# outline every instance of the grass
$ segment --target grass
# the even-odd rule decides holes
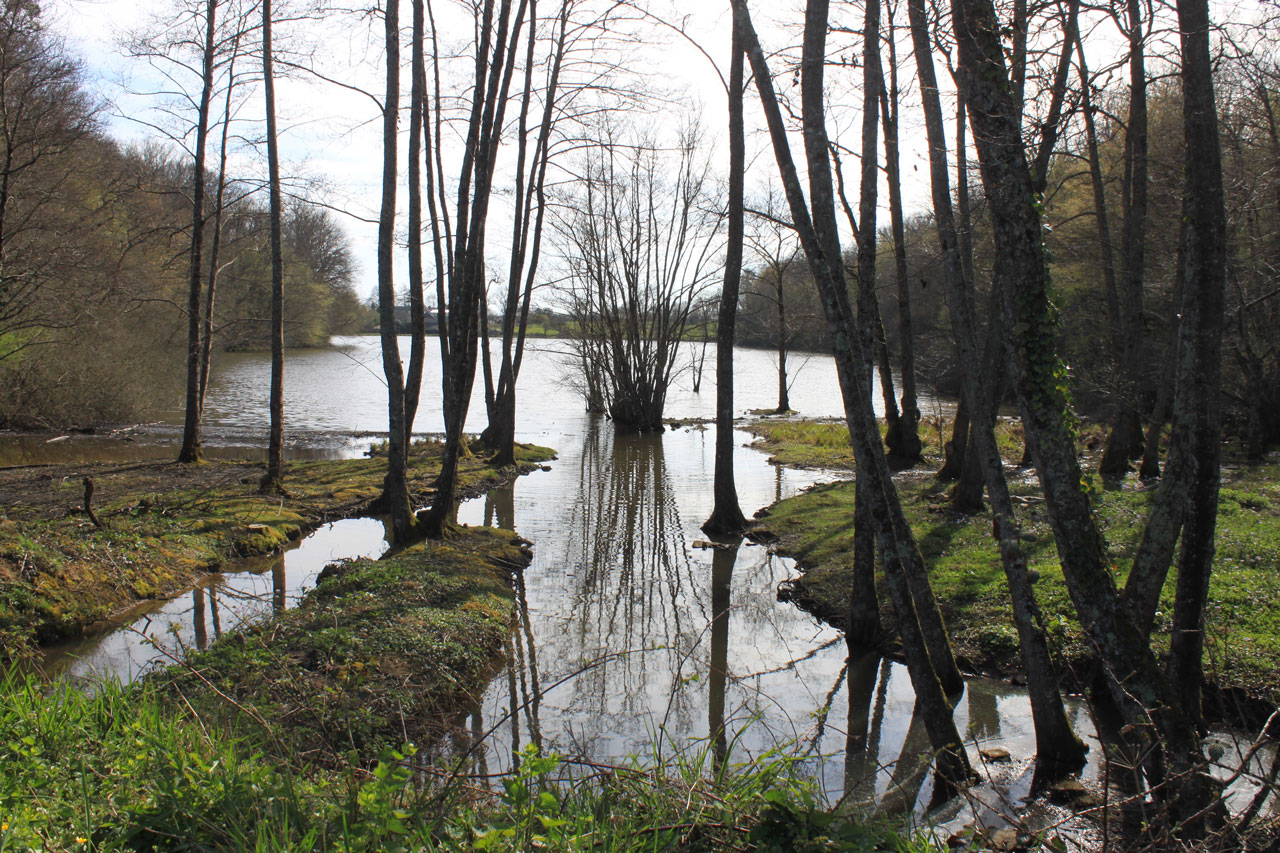
[[[216,570],[235,558],[276,551],[324,521],[361,514],[380,493],[385,463],[378,459],[290,462],[285,471],[286,496],[263,496],[256,490],[262,467],[251,463],[213,462],[197,465],[165,463],[46,466],[0,471],[0,659],[24,653],[38,644],[77,635],[106,621],[123,608],[139,600],[164,596],[188,585],[198,573]],[[554,454],[545,448],[520,446],[516,470],[496,470],[478,455],[464,458],[460,470],[460,492],[475,494]],[[421,499],[428,499],[439,467],[440,444],[417,443],[411,458],[410,489]],[[104,527],[95,527],[82,511],[83,477],[91,477],[96,485],[93,507]]]
[[[531,554],[515,533],[485,528],[462,528],[442,542],[423,542],[383,558],[337,562],[327,567],[299,607],[279,615],[252,630],[222,640],[160,678],[184,703],[196,709],[205,720],[232,714],[235,723],[262,726],[276,756],[304,755],[314,762],[336,764],[349,750],[368,755],[408,740],[423,742],[444,727],[444,717],[478,704],[480,693],[503,663],[513,597],[510,574],[525,567]]]
[[[855,466],[847,428],[842,420],[776,416],[772,410],[758,410],[752,414],[768,416],[743,427],[757,437],[756,447],[770,454],[770,462],[796,468],[818,468],[852,471]],[[932,416],[924,416],[921,421],[918,433],[923,445],[925,458],[942,457],[942,441],[950,438],[950,424]],[[1001,419],[997,426],[997,441],[1003,454],[1012,458],[1021,458],[1021,427],[1016,421]],[[882,437],[888,427],[881,421],[880,426]]]
[[[1217,548],[1207,619],[1206,671],[1222,696],[1275,706],[1280,699],[1280,464],[1274,461],[1253,467],[1225,467],[1219,510]],[[897,479],[897,487],[926,563],[958,656],[972,670],[1008,677],[1020,673],[1017,642],[1003,570],[986,515],[966,516],[952,512],[942,485],[923,466]],[[852,481],[824,485],[772,506],[761,524],[779,539],[780,550],[796,557],[805,573],[791,593],[799,603],[839,625],[851,587],[848,567],[852,561],[854,488]],[[1039,579],[1034,588],[1044,614],[1052,654],[1063,669],[1083,673],[1092,657],[1070,601],[1037,480],[1030,473],[1010,479],[1017,500],[1027,556]],[[1094,478],[1096,516],[1114,558],[1117,581],[1123,585],[1155,490],[1139,490],[1131,478],[1120,489]],[[766,426],[777,441],[776,458],[826,459],[834,435],[848,436],[838,424],[815,424],[807,428]],[[1172,573],[1163,591],[1154,643],[1159,651],[1167,647],[1177,573]],[[1020,444],[1007,426],[1001,441],[1008,462],[1021,456]],[[891,625],[891,613],[886,607],[883,618]]]
[[[907,833],[887,818],[869,822],[849,813],[828,813],[800,766],[778,754],[764,754],[744,764],[717,767],[705,742],[657,763],[633,761],[614,767],[589,767],[528,747],[519,756],[518,768],[489,790],[464,784],[448,765],[427,759],[412,743],[371,753],[348,752],[338,763],[312,763],[297,754],[283,760],[264,747],[261,731],[238,723],[234,714],[198,714],[161,684],[105,685],[89,696],[64,683],[54,688],[12,671],[0,680],[0,850],[51,850],[472,851],[662,851],[666,850],[879,851],[922,853],[936,849],[924,835]]]

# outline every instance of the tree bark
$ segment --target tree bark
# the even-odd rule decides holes
[[[1099,468],[1104,476],[1121,476],[1131,470],[1130,460],[1141,457],[1143,448],[1142,420],[1143,374],[1143,292],[1148,185],[1148,133],[1144,38],[1141,0],[1127,0],[1128,33],[1130,46],[1130,82],[1128,123],[1125,140],[1126,161],[1123,194],[1123,271],[1120,294],[1120,347],[1117,353],[1121,391],[1115,396],[1112,426]]]
[[[763,52],[751,23],[745,0],[732,0],[736,26],[741,28],[796,228],[820,291],[831,334],[845,410],[860,476],[869,479],[870,512],[876,523],[878,544],[885,568],[886,585],[893,600],[912,683],[924,713],[931,740],[938,754],[941,788],[965,783],[971,772],[939,676],[940,669],[951,684],[963,684],[946,644],[935,659],[921,629],[922,619],[942,624],[935,606],[917,608],[907,578],[909,571],[923,575],[924,567],[891,480],[870,403],[870,388],[865,369],[866,362],[855,328],[838,254],[830,257],[810,215],[790,152],[778,102]],[[807,7],[802,85],[805,105],[804,121],[811,176],[816,170],[827,177],[811,183],[820,197],[813,200],[815,213],[825,218],[824,233],[834,232],[834,216],[823,114],[821,108],[823,49],[826,31],[826,3],[816,0]]]
[[[880,105],[883,123],[886,170],[893,241],[899,317],[898,323],[900,355],[901,404],[894,441],[886,441],[892,453],[903,464],[912,465],[922,460],[922,445],[918,429],[921,415],[917,401],[910,291],[901,185],[898,133],[899,99],[895,28],[891,6],[888,24],[889,76],[890,81],[887,92],[881,80],[880,91]]]
[[[964,281],[963,263],[951,204],[942,111],[931,52],[924,0],[909,0],[908,8],[930,153],[930,174],[937,232],[943,259],[943,271],[955,340],[964,377],[963,392],[972,410],[984,414],[969,430],[976,442],[969,459],[979,464],[992,501],[993,534],[998,544],[1010,591],[1022,660],[1032,704],[1033,723],[1036,731],[1038,765],[1047,773],[1078,769],[1086,748],[1075,735],[1065,715],[1045,637],[1042,617],[1035,599],[1017,522],[993,430],[993,409],[985,396],[978,360],[975,323]]]
[[[1028,443],[1038,471],[1068,590],[1080,621],[1104,665],[1108,692],[1128,726],[1129,735],[1140,740],[1147,781],[1177,817],[1213,807],[1212,786],[1206,782],[1196,727],[1181,698],[1159,671],[1151,650],[1122,607],[1093,515],[1076,453],[1066,393],[1066,372],[1054,349],[1058,322],[1048,297],[1048,276],[1038,209],[1000,47],[999,23],[989,0],[953,0],[952,17],[960,54],[961,83],[972,121],[992,215],[1004,315],[1015,357],[1017,387]]]
[[[406,465],[412,440],[412,431],[419,403],[425,359],[426,333],[422,241],[422,204],[421,165],[424,117],[426,102],[425,43],[425,20],[423,0],[412,0],[410,116],[409,120],[407,176],[408,208],[408,260],[410,320],[410,359],[405,378],[404,435]]]
[[[386,90],[383,105],[383,160],[382,195],[378,229],[377,257],[379,317],[383,369],[388,391],[388,448],[381,509],[391,517],[393,545],[400,546],[412,541],[416,534],[407,481],[407,424],[406,420],[403,365],[399,352],[394,313],[393,250],[396,211],[400,56],[399,0],[389,0],[384,16]]]

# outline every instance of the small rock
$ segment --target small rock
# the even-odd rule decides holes
[[[1019,847],[1019,838],[1017,830],[1011,827],[1005,827],[991,834],[988,839],[988,845],[991,850],[1003,853],[1011,853]]]
[[[1102,798],[1092,792],[1086,791],[1071,801],[1070,807],[1077,812],[1100,808],[1104,805]]]
[[[984,761],[995,763],[1000,762],[1007,762],[1011,761],[1011,755],[1008,750],[1000,747],[991,747],[978,750],[980,755]]]
[[[1088,794],[1087,788],[1077,779],[1065,779],[1053,785],[1048,792],[1048,801],[1059,804],[1072,804],[1079,798]]]

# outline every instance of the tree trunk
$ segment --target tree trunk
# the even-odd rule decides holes
[[[1209,38],[1210,24],[1206,0],[1179,0],[1177,5],[1181,34],[1187,181],[1184,195],[1187,221],[1182,330],[1178,352],[1178,379],[1173,418],[1174,444],[1187,456],[1192,472],[1183,532],[1171,645],[1171,675],[1193,718],[1200,720],[1204,613],[1212,564],[1220,479],[1221,427],[1220,363],[1226,269],[1224,196]]]
[[[910,291],[901,186],[898,134],[899,100],[895,29],[891,5],[888,26],[889,72],[890,83],[887,92],[881,81],[880,104],[884,128],[884,141],[891,225],[893,240],[899,316],[898,329],[900,338],[901,406],[894,442],[886,442],[901,464],[912,465],[922,460],[922,444],[918,430],[921,415],[917,401]]]
[[[1009,587],[1022,660],[1027,677],[1037,741],[1038,766],[1048,773],[1078,769],[1086,749],[1075,735],[1065,715],[1045,637],[1042,618],[1032,588],[1025,555],[1021,547],[1019,529],[993,432],[994,408],[984,397],[984,388],[980,378],[974,317],[964,283],[963,265],[951,205],[942,114],[923,0],[909,0],[908,6],[929,144],[931,185],[949,309],[964,379],[963,392],[972,409],[983,414],[969,432],[976,439],[969,460],[979,464],[992,500],[993,532],[998,544]],[[993,379],[992,387],[998,387],[999,379]]]
[[[214,62],[217,0],[206,0],[206,29],[203,47],[202,87],[198,107],[192,179],[192,228],[189,259],[188,294],[188,332],[186,394],[183,440],[178,459],[181,463],[196,463],[202,460],[200,388],[201,310],[204,216],[205,166],[209,106],[214,82]]]
[[[398,0],[390,0],[385,11],[386,90],[383,105],[383,160],[382,195],[378,229],[377,260],[380,331],[383,369],[388,391],[388,454],[381,509],[391,517],[393,545],[401,546],[415,539],[415,528],[407,482],[407,424],[405,406],[403,363],[400,358],[395,323],[395,298],[393,278],[393,247],[396,207],[398,122],[400,89]]]
[[[513,16],[511,0],[501,0],[496,15],[491,3],[479,10],[478,33],[472,108],[458,194],[458,230],[449,273],[447,355],[443,368],[443,383],[446,433],[444,454],[432,504],[424,520],[424,532],[435,539],[443,536],[453,520],[457,481],[457,466],[463,447],[467,408],[474,383],[484,286],[484,256],[487,219],[493,176],[512,79],[517,63],[517,50],[530,2],[519,0]]]
[[[426,93],[425,58],[425,25],[423,0],[412,0],[411,77],[408,160],[407,164],[408,194],[408,260],[410,320],[410,360],[405,378],[404,435],[406,465],[412,440],[412,431],[419,403],[425,359],[426,335],[424,286],[422,250],[422,207],[421,164]]]
[[[233,42],[232,53],[229,63],[226,94],[219,152],[219,168],[214,209],[214,227],[209,251],[208,282],[205,298],[199,374],[199,406],[202,419],[210,370],[213,330],[213,319],[224,213],[224,198],[227,182],[226,169],[228,156],[227,147],[232,107],[232,99],[235,88],[235,62],[239,55],[240,35],[238,31]]]
[[[1122,198],[1124,203],[1122,287],[1120,293],[1120,347],[1117,354],[1119,360],[1120,392],[1115,396],[1112,426],[1099,468],[1103,476],[1121,476],[1131,470],[1130,461],[1142,456],[1143,338],[1143,291],[1148,183],[1148,132],[1144,42],[1141,0],[1126,0],[1130,51],[1129,113],[1125,141],[1125,177]]]
[[[749,526],[739,504],[733,469],[734,434],[733,351],[743,255],[745,148],[745,135],[743,115],[744,57],[740,32],[735,27],[731,36],[731,59],[728,93],[729,143],[728,229],[723,284],[718,314],[716,366],[717,394],[714,479],[714,509],[702,529],[709,534],[739,534]]]
[[[922,619],[941,624],[935,606],[916,608],[906,574],[925,570],[892,482],[871,407],[866,362],[855,328],[838,254],[829,255],[809,213],[790,151],[772,80],[744,0],[733,0],[735,24],[742,31],[794,222],[819,287],[833,342],[842,394],[860,476],[869,479],[870,512],[876,524],[879,549],[884,561],[886,583],[894,604],[910,676],[924,714],[932,743],[939,752],[940,789],[966,782],[971,772],[939,676],[940,670],[950,684],[962,684],[943,631],[943,645],[936,658],[921,629]],[[828,238],[833,234],[835,220],[822,105],[823,54],[826,31],[826,3],[814,0],[806,10],[805,57],[802,67],[802,92],[805,109],[805,130],[815,214],[823,218],[823,232]]]
[[[1016,386],[1029,445],[1037,467],[1066,582],[1079,619],[1103,662],[1108,692],[1129,727],[1130,735],[1142,741],[1145,773],[1158,796],[1184,814],[1188,808],[1209,808],[1212,801],[1199,768],[1203,764],[1197,730],[1180,697],[1159,671],[1149,647],[1121,606],[1079,466],[1066,396],[1066,371],[1054,350],[1057,322],[1048,294],[1048,279],[1040,219],[1001,51],[998,20],[989,0],[954,0],[951,11],[959,49],[963,95],[969,107],[992,215],[1003,312],[1016,358]]]
[[[263,75],[269,172],[270,240],[271,247],[272,287],[271,336],[272,344],[270,407],[270,427],[267,468],[260,487],[264,492],[281,490],[283,477],[283,428],[284,408],[283,395],[284,369],[283,264],[280,179],[278,140],[275,112],[271,8],[271,0],[263,0]]]

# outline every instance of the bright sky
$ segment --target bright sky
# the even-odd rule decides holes
[[[305,174],[324,183],[317,197],[348,214],[344,219],[360,269],[358,288],[364,295],[375,290],[375,217],[379,204],[381,173],[381,126],[375,102],[367,96],[323,82],[296,78],[278,80],[277,95],[286,171]],[[144,91],[154,72],[123,56],[118,44],[124,32],[156,15],[173,15],[173,0],[45,0],[53,30],[65,34],[72,50],[84,59],[91,83],[116,106],[108,127],[123,140],[143,140],[151,131],[126,117],[146,117],[149,101],[129,96],[122,84]],[[719,80],[706,58],[669,28],[655,24],[648,45],[637,49],[630,61],[654,85],[684,93],[673,100],[698,114],[721,165],[727,157],[725,96]],[[276,25],[277,43],[299,38],[320,45],[314,61],[330,76],[379,94],[383,87],[380,59],[381,18],[363,21]],[[648,7],[669,24],[684,28],[727,71],[729,36],[728,2],[690,3],[677,0],[652,0]],[[900,127],[905,205],[909,214],[926,210],[929,195],[923,121],[908,103]],[[843,142],[855,151],[859,148],[859,67],[829,71],[830,125]],[[768,51],[796,44],[802,16],[800,0],[755,4],[753,13]],[[775,172],[754,90],[748,91],[748,193],[772,182]],[[914,103],[914,83],[904,8],[897,9],[899,63],[906,59],[901,78],[905,98]],[[1089,50],[1115,55],[1114,25],[1102,23],[1094,30]],[[833,21],[860,28],[861,4],[833,3]],[[495,260],[504,248],[503,227],[492,219],[490,249]],[[659,126],[679,117],[676,106],[657,111],[644,120]],[[242,172],[262,172],[261,155],[241,155]],[[855,193],[857,160],[847,156],[845,168]],[[470,33],[464,19],[454,24],[459,43]],[[437,13],[445,23],[449,1],[436,0]],[[402,2],[401,22],[408,34],[410,6]],[[937,58],[938,75],[947,87],[946,65]],[[260,114],[256,93],[245,114]],[[791,88],[789,75],[776,82],[784,93]],[[852,37],[832,35],[833,53],[842,42]],[[771,62],[776,75],[783,69],[780,58]],[[879,214],[881,226],[887,225],[888,209]],[[397,285],[404,283],[403,267],[397,274]],[[1098,69],[1103,61],[1091,57],[1091,65]],[[401,85],[408,90],[407,67]],[[803,160],[797,141],[794,156]],[[401,120],[402,132],[407,125],[407,112]],[[955,107],[943,103],[950,116]],[[888,202],[882,187],[882,205]]]

